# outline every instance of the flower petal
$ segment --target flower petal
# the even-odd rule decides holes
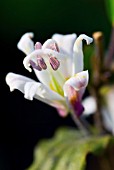
[[[114,127],[113,123],[114,125],[113,120],[111,116],[107,107],[106,106],[104,107],[103,105],[102,110],[102,115],[104,126],[109,132],[113,132],[114,135],[113,129],[113,125]]]
[[[42,49],[48,48],[49,49],[53,49],[51,50],[58,51],[59,53],[59,48],[57,42],[56,41],[52,39],[48,39],[47,42],[46,40],[42,47]]]
[[[36,82],[31,79],[24,76],[12,73],[8,73],[6,76],[6,82],[8,86],[9,86],[11,91],[14,91],[12,90],[17,89],[23,93],[24,93],[24,96],[26,99],[33,100],[33,97],[47,104],[59,109],[63,109],[65,111],[66,108],[66,112],[64,112],[64,115],[67,114],[67,109],[68,111],[66,104],[64,97],[63,97],[55,92],[51,90],[44,85],[38,82]]]
[[[53,35],[52,38],[52,39],[56,41],[59,47],[60,51],[60,53],[67,54],[65,55],[72,56],[73,52],[73,46],[76,38],[76,34],[75,33],[71,34],[64,35],[60,34],[57,34],[57,33]]]
[[[17,89],[24,93],[24,88],[25,82],[33,82],[33,80],[24,76],[23,76],[13,73],[11,73],[11,72],[7,74],[5,79],[7,84],[10,88],[11,93],[14,89]]]
[[[70,78],[70,79],[66,81],[63,87],[64,92],[64,96],[65,96],[67,101],[69,105],[69,107],[73,108],[74,111],[77,115],[78,116],[81,114],[84,109],[81,103],[81,100],[86,87],[88,83],[88,71],[85,71],[78,73],[74,76]]]
[[[97,108],[95,99],[93,98],[95,97],[89,96],[87,97],[84,99],[83,98],[82,104],[84,107],[84,111],[83,115],[88,116],[86,115],[94,114],[95,113]]]
[[[87,84],[88,86],[88,81],[89,77],[88,70],[87,71],[83,71],[76,74],[66,81],[65,85],[69,85],[73,87],[76,91],[80,91],[81,89],[86,88]]]
[[[75,74],[81,71],[83,71],[84,66],[83,61],[83,57],[82,44],[82,40],[86,40],[87,45],[89,45],[93,40],[93,39],[89,37],[84,34],[81,34],[76,40],[74,44],[73,51],[74,51],[73,58],[73,74]]]
[[[54,40],[57,42],[60,52],[60,53],[64,54],[68,56],[67,60],[66,60],[64,65],[67,67],[61,67],[61,72],[63,72],[65,76],[66,78],[67,76],[67,78],[72,76],[73,74],[72,63],[73,65],[72,59],[73,61],[73,46],[76,39],[76,35],[75,33],[71,34],[64,35],[60,34],[57,34],[57,33],[53,35],[52,38]]]
[[[54,106],[57,110],[60,116],[65,117],[68,115],[68,108],[63,105],[58,104],[54,105]]]
[[[106,93],[105,99],[108,112],[108,115],[106,116],[109,116],[111,121],[110,123],[111,123],[112,132],[114,135],[114,86],[112,86],[107,94]],[[105,119],[105,123],[108,124],[108,122],[106,121],[109,121]]]
[[[18,49],[19,49],[27,55],[31,53],[33,50],[34,52],[34,44],[32,40],[30,39],[32,39],[34,35],[31,31],[30,33],[26,33],[22,36],[17,45]]]
[[[34,82],[34,81],[32,82],[26,82],[25,86],[24,87],[25,98],[32,100],[33,100],[33,96],[34,97],[39,100],[42,98],[44,103],[45,101],[43,100],[47,100],[51,102],[52,103],[54,103],[54,101],[59,101],[57,100],[64,101],[64,98],[57,93],[49,89],[45,86],[42,84],[38,82]]]
[[[74,113],[79,117],[82,113],[84,109],[79,98],[79,94],[73,87],[69,85],[65,85],[64,91],[66,99],[66,101],[68,104],[70,111]]]

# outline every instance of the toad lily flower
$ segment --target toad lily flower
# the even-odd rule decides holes
[[[76,34],[60,35],[62,34],[54,34],[51,39],[48,39],[43,45],[38,42],[34,45],[32,40],[33,36],[33,33],[27,33],[23,35],[18,44],[18,48],[26,54],[26,56],[23,61],[24,67],[29,71],[35,70],[34,71],[39,81],[37,82],[31,79],[24,76],[12,73],[11,72],[6,75],[6,82],[9,86],[11,91],[17,89],[21,91],[26,99],[33,100],[34,97],[39,100],[56,108],[59,114],[64,117],[69,113],[74,113],[78,116],[80,116],[84,109],[81,103],[82,97],[84,93],[86,87],[88,83],[88,71],[83,71],[83,53],[82,49],[83,47],[82,40],[86,40],[87,44],[89,44],[94,40],[84,34],[80,35],[76,40]]]

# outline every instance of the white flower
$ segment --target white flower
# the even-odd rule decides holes
[[[106,129],[114,134],[114,86],[112,85],[108,85],[110,86],[103,86],[101,89],[102,102],[101,111],[103,122]],[[88,96],[88,97],[84,99],[82,103],[84,107],[85,108],[84,113],[83,115],[88,116],[86,115],[94,114],[96,112],[97,108],[96,101],[94,97],[90,96]]]
[[[54,34],[51,39],[49,39],[42,45],[38,42],[34,45],[33,40],[32,42],[33,33],[27,33],[22,36],[17,46],[20,50],[24,52],[27,56],[23,60],[24,67],[29,71],[33,69],[37,77],[40,82],[37,82],[31,79],[24,76],[12,73],[8,73],[6,76],[6,82],[9,86],[11,91],[17,89],[21,91],[26,99],[33,100],[33,97],[52,106],[56,108],[61,116],[66,116],[70,112],[74,112],[78,117],[82,113],[83,109],[81,102],[85,89],[88,83],[88,71],[83,71],[84,66],[83,62],[82,39],[86,40],[87,44],[89,44],[94,40],[84,34],[80,35],[76,40],[76,34],[60,35],[62,34]]]

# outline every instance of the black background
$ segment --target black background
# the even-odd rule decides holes
[[[0,43],[0,95],[1,99],[0,103],[0,170],[23,170],[28,167],[31,163],[33,159],[33,149],[37,142],[44,138],[52,137],[57,128],[63,126],[75,126],[70,116],[64,119],[59,116],[55,109],[41,102],[34,99],[32,102],[25,99],[23,94],[16,90],[11,93],[8,87],[5,82],[5,77],[8,72],[12,72],[27,76],[37,80],[33,72],[29,73],[23,66],[23,59],[26,55],[17,49],[17,43],[21,37],[25,32],[31,31],[35,33],[34,41],[41,41],[42,44],[46,39],[51,37],[53,33],[69,34],[70,33],[77,33],[77,35],[84,33],[91,36],[94,31],[103,31],[105,36],[106,43],[107,45],[111,27],[107,17],[103,0],[73,0],[69,1],[57,0],[54,1],[50,0],[46,1],[34,0],[7,0],[0,2],[0,14],[1,12],[0,31],[1,35],[0,38],[1,42]]]

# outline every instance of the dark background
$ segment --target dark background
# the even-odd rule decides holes
[[[74,0],[68,1],[58,0],[52,1],[54,0],[31,0],[2,0],[0,3],[0,34],[1,32],[0,39],[0,92],[1,99],[0,110],[0,170],[24,170],[32,163],[33,157],[33,151],[34,147],[39,140],[46,138],[52,137],[57,128],[63,126],[75,126],[69,115],[65,120],[59,116],[55,109],[39,101],[34,99],[32,102],[24,98],[23,94],[16,90],[10,94],[9,88],[5,82],[5,77],[8,72],[12,72],[20,74],[36,79],[34,72],[30,73],[24,68],[23,63],[23,59],[26,55],[17,49],[17,43],[21,37],[25,32],[31,31],[35,33],[34,41],[41,41],[42,43],[47,39],[51,37],[55,33],[59,33],[64,34],[75,33],[78,35],[84,33],[91,36],[94,31],[103,31],[105,38],[105,45],[108,44],[111,26],[108,20],[106,13],[104,2],[103,0]]]

